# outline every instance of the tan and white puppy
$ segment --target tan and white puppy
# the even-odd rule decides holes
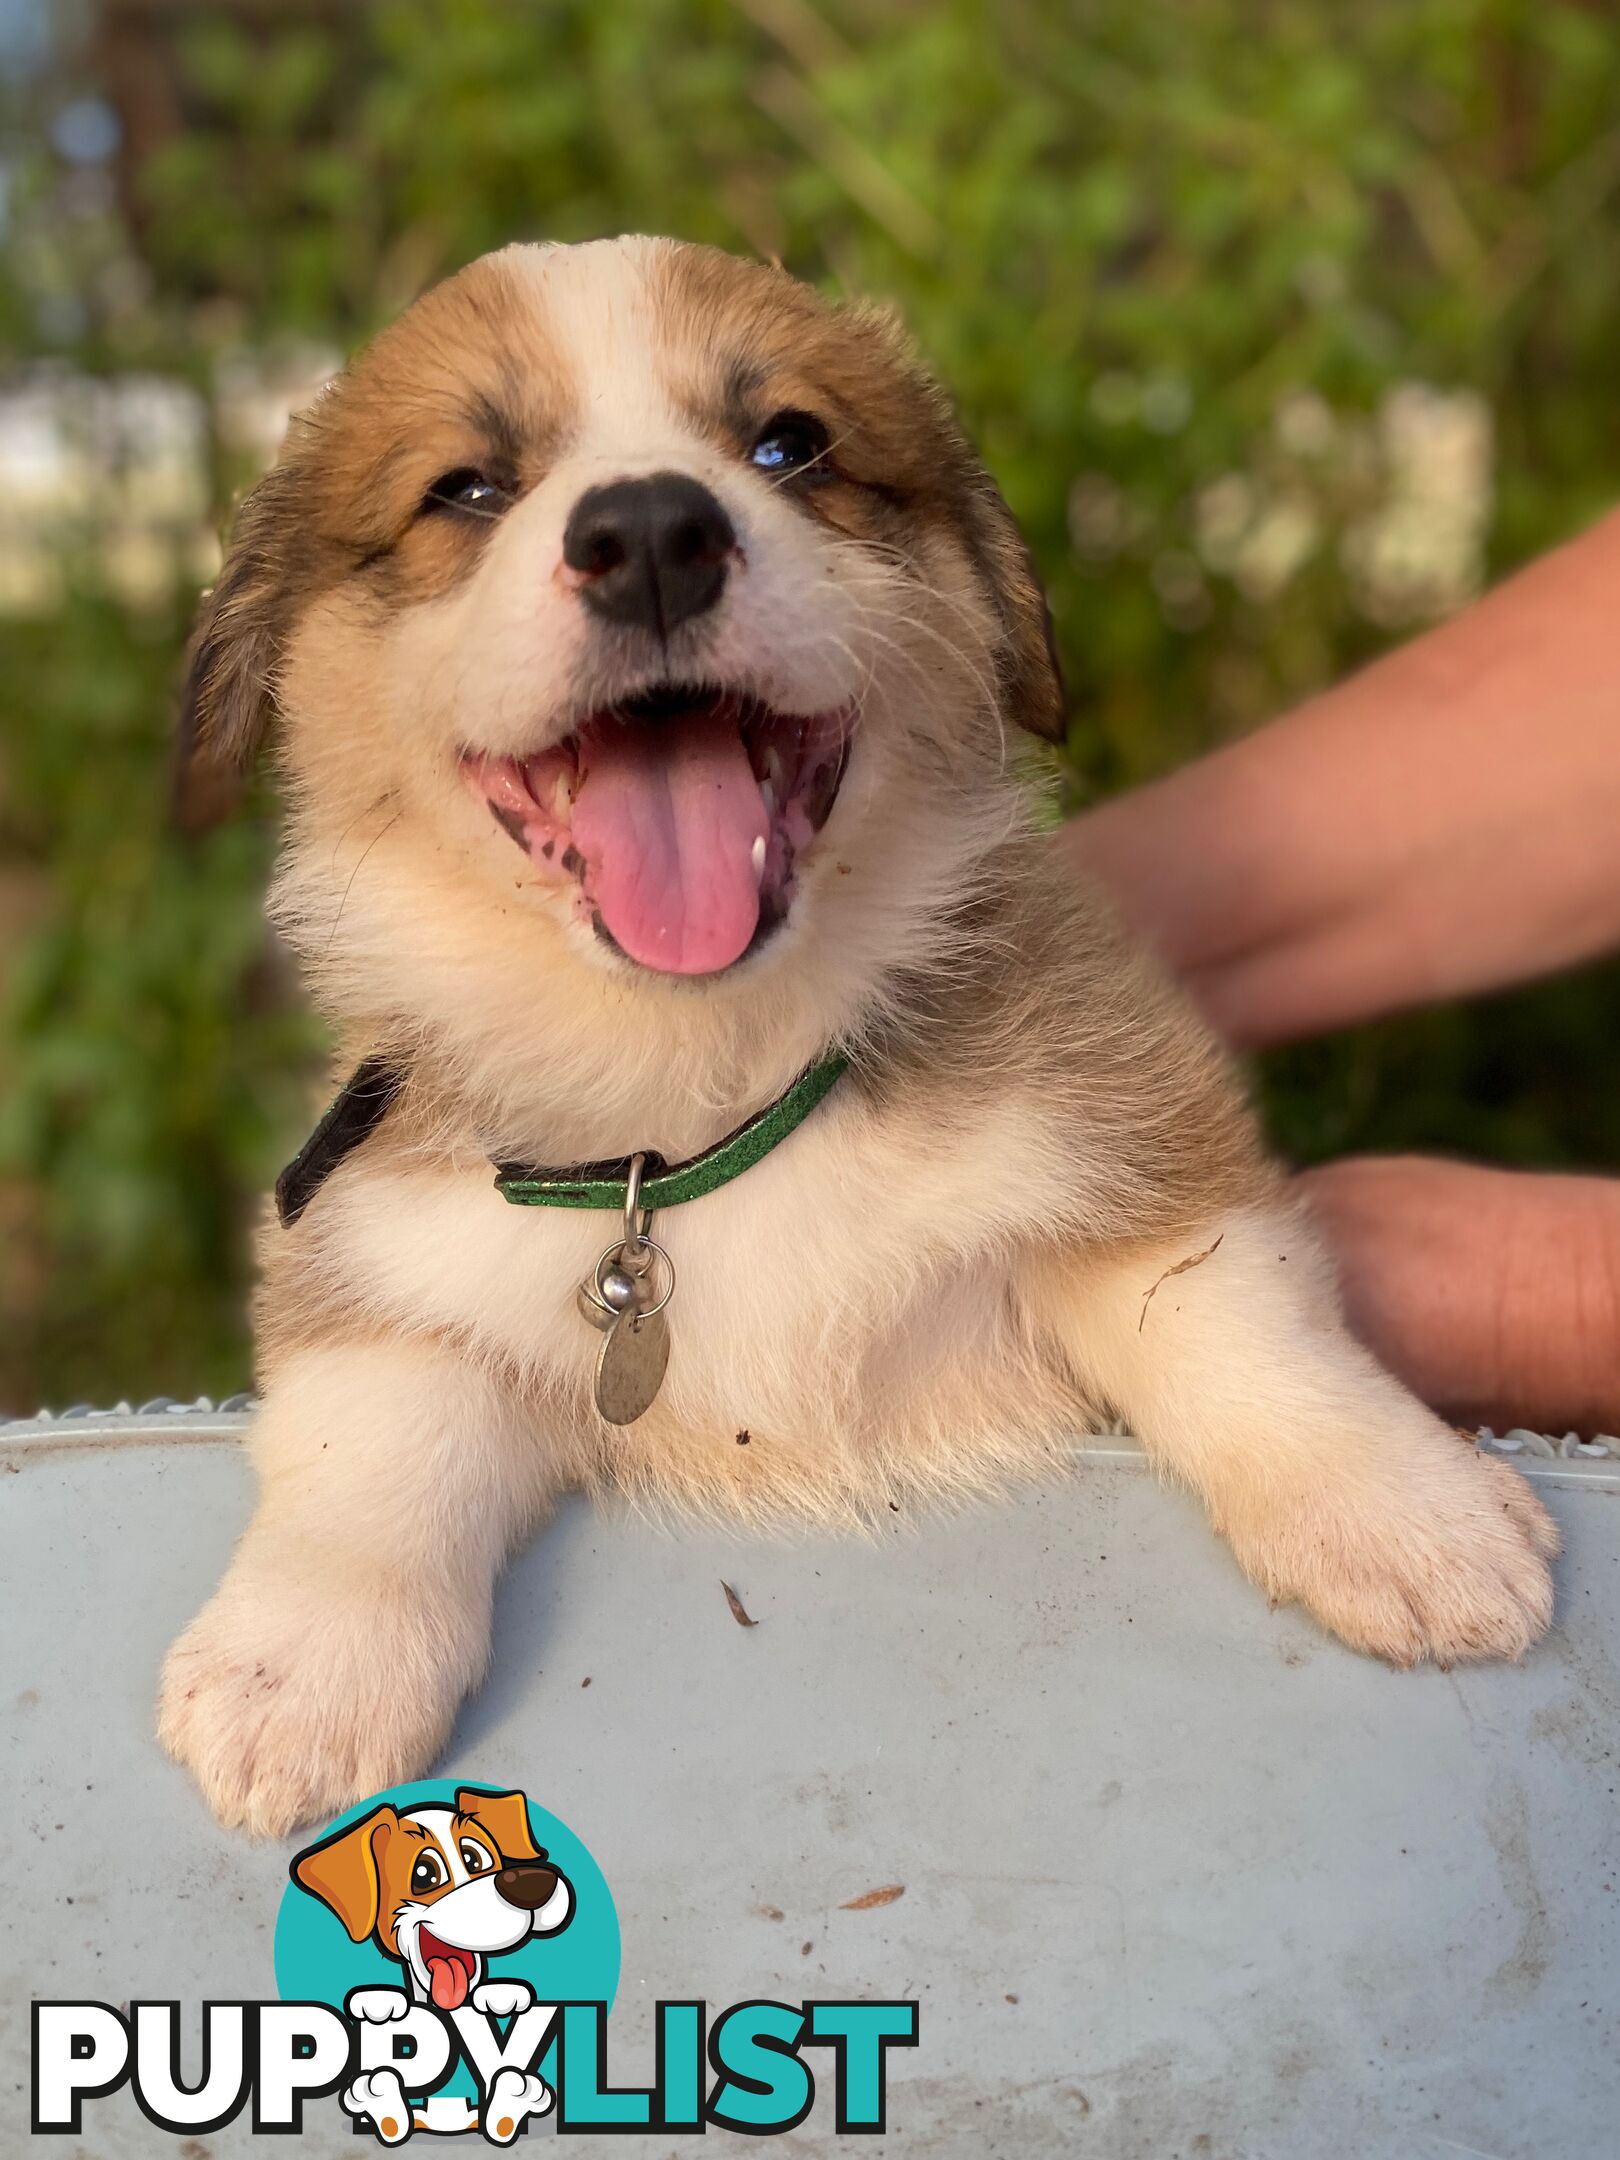
[[[430,291],[317,401],[245,508],[192,649],[190,755],[202,775],[245,766],[271,719],[289,812],[273,907],[352,1063],[381,1055],[406,1076],[389,1115],[262,1253],[258,1510],[218,1592],[172,1651],[160,1732],[224,1821],[272,1834],[423,1769],[485,1666],[496,1571],[569,1485],[754,1520],[888,1518],[888,1503],[973,1495],[1053,1464],[1077,1418],[1122,1413],[1165,1471],[1196,1489],[1249,1575],[1364,1650],[1398,1661],[1518,1655],[1550,1622],[1552,1526],[1524,1482],[1429,1414],[1346,1335],[1323,1254],[1264,1154],[1226,1063],[1177,993],[1034,835],[1009,756],[1018,727],[1053,736],[1061,708],[1041,597],[1014,525],[949,409],[884,315],[825,302],[781,272],[659,239],[504,250]],[[678,1272],[670,1368],[654,1408],[622,1430],[596,1416],[576,1287],[617,1226],[601,1215],[510,1207],[492,1185],[491,1160],[566,1165],[654,1150],[676,1162],[714,1143],[836,1045],[852,1070],[792,1137],[739,1179],[658,1219]]]
[[[533,1839],[523,1794],[458,1789],[454,1805],[424,1804],[401,1813],[388,1803],[295,1856],[290,1869],[293,1880],[331,1909],[354,1942],[370,1940],[403,1967],[407,1997],[449,2012],[480,1996],[489,1958],[514,1949],[533,1935],[557,1934],[573,1915],[571,1884]]]

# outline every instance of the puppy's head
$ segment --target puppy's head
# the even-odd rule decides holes
[[[244,505],[228,559],[193,638],[187,697],[189,755],[205,772],[244,766],[275,717],[293,816],[282,916],[339,985],[422,1020],[452,974],[508,953],[517,977],[563,963],[623,990],[700,979],[723,997],[796,965],[813,973],[898,952],[982,834],[1010,723],[1055,736],[1061,707],[1043,600],[1013,522],[938,392],[881,313],[829,304],[781,272],[664,240],[622,240],[577,247],[515,247],[477,262],[420,300],[296,421],[278,465]]]
[[[530,1935],[556,1933],[571,1917],[574,1897],[566,1879],[533,1841],[522,1794],[458,1790],[454,1807],[427,1805],[401,1814],[386,1804],[338,1834],[294,1857],[292,1879],[335,1912],[353,1941],[373,1940],[414,1975],[421,1992],[442,2009],[456,2010],[482,1978],[488,1956],[513,1949]]]

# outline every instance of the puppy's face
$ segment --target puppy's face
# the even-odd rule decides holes
[[[945,857],[984,821],[983,790],[1002,762],[1008,721],[1055,733],[1059,699],[1041,597],[1010,519],[936,392],[883,317],[827,304],[784,274],[669,241],[626,240],[572,248],[517,247],[480,261],[425,296],[296,423],[279,466],[249,501],[193,647],[190,728],[203,761],[245,760],[276,706],[295,822],[288,919],[316,958],[336,952],[410,1008],[400,937],[413,933],[420,995],[436,959],[432,925],[457,917],[456,951],[525,940],[531,958],[637,984],[672,978],[746,984],[847,943],[858,916],[900,902],[896,852]]]
[[[557,1933],[573,1914],[570,1884],[532,1841],[523,1795],[460,1791],[450,1806],[424,1805],[402,1814],[385,1805],[340,1834],[298,1855],[291,1866],[295,1881],[335,1912],[354,1941],[370,1938],[412,1973],[421,1993],[443,2010],[457,2009],[483,1977],[488,1957],[513,1949],[532,1934]]]

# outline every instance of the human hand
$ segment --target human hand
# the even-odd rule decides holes
[[[1108,888],[1130,922],[1176,969],[1220,1033],[1242,1048],[1295,1040],[1399,1010],[1529,979],[1620,944],[1620,609],[1620,512],[1507,583],[1474,608],[1304,707],[1168,777],[1076,818],[1059,840],[1080,869]]]
[[[1534,976],[1620,943],[1620,609],[1620,513],[1502,587],[1479,606],[1299,711],[1171,776],[1078,818],[1059,838],[1079,869],[1109,889],[1132,926],[1163,953],[1218,1031],[1242,1048],[1277,1043]],[[1402,1156],[1331,1164],[1301,1178],[1341,1268],[1350,1318],[1369,1345],[1423,1397],[1463,1419],[1555,1430],[1620,1430],[1620,1183],[1598,1178],[1533,1176]]]
[[[1350,1158],[1306,1172],[1297,1181],[1338,1263],[1347,1312],[1355,1331],[1419,1396],[1463,1423],[1563,1432],[1620,1432],[1620,1181],[1596,1177],[1512,1172],[1412,1156]]]

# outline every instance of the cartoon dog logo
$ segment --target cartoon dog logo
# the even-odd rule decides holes
[[[431,1802],[399,1811],[389,1803],[293,1857],[291,1878],[333,1911],[355,1943],[370,1939],[403,1968],[407,1987],[356,1989],[347,2000],[350,2015],[380,2023],[403,2018],[413,2003],[427,2003],[448,2016],[468,2005],[492,2017],[510,2017],[534,2004],[534,1992],[524,1980],[487,1978],[488,1959],[512,1951],[532,1936],[557,1934],[575,1910],[572,1886],[533,1838],[524,1794],[458,1788],[453,1806]],[[449,2128],[433,2102],[413,2114],[399,2072],[385,2069],[356,2080],[341,2097],[347,2112],[370,2119],[385,2142],[398,2143],[415,2128]],[[484,2128],[498,2142],[507,2143],[526,2119],[549,2110],[554,2097],[541,2079],[503,2069],[484,2098]]]

